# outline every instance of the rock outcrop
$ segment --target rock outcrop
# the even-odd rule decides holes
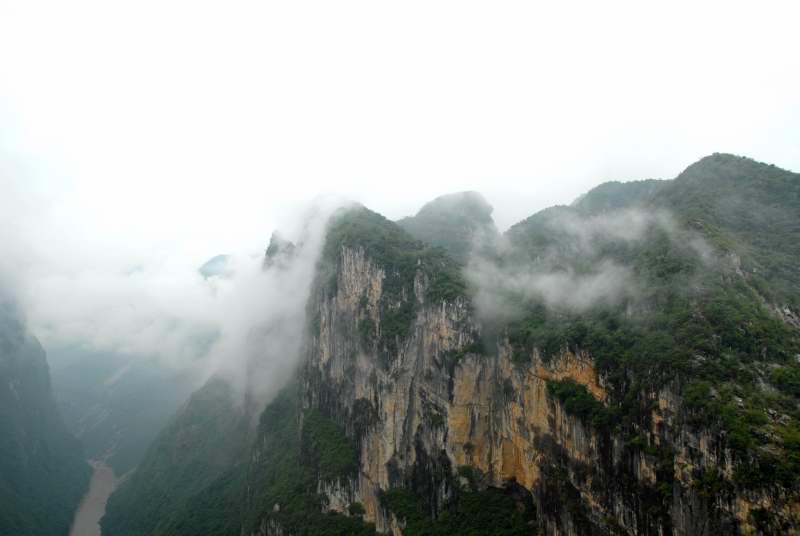
[[[466,299],[430,300],[426,298],[429,282],[422,269],[415,273],[413,284],[387,305],[383,290],[387,267],[377,264],[362,247],[342,247],[338,255],[335,291],[320,285],[309,303],[316,318],[306,353],[301,392],[303,407],[322,412],[341,426],[358,447],[358,477],[336,482],[319,482],[318,491],[327,498],[328,509],[345,513],[355,501],[364,505],[366,521],[374,521],[379,532],[400,532],[403,523],[381,502],[385,492],[398,486],[412,489],[432,517],[446,510],[467,481],[459,475],[470,474],[471,485],[521,491],[535,510],[538,526],[545,534],[704,534],[754,531],[752,510],[769,509],[779,526],[794,531],[798,526],[798,497],[779,493],[745,493],[723,487],[710,492],[704,478],[733,476],[732,456],[719,436],[685,424],[679,394],[674,386],[640,394],[641,414],[638,439],[632,443],[571,413],[548,388],[548,382],[571,381],[583,386],[601,406],[609,396],[589,354],[565,350],[547,360],[537,350],[519,359],[505,341],[490,349],[481,349],[481,330]],[[410,331],[392,353],[383,345],[381,307],[402,308],[405,301],[416,304]]]

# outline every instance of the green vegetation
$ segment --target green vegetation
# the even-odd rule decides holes
[[[363,516],[366,512],[363,506],[360,502],[356,502],[349,505],[348,511],[351,516]]]
[[[303,448],[310,457],[316,461],[316,467],[320,478],[324,480],[331,480],[355,476],[358,468],[357,454],[354,447],[338,426],[317,411],[307,411],[304,416],[303,423]]]
[[[209,487],[229,490],[217,481],[244,455],[247,442],[247,417],[241,409],[236,407],[231,387],[224,380],[212,379],[192,396],[186,406],[162,432],[148,451],[143,462],[129,480],[125,481],[109,499],[105,515],[101,522],[103,534],[112,536],[145,535],[182,533],[183,522],[173,519],[187,512],[196,512],[203,501],[231,505],[237,498],[219,499],[220,494],[214,492],[209,500],[204,494]],[[227,521],[219,511],[220,520],[197,519],[207,526],[217,526]]]
[[[461,493],[452,508],[441,513],[437,519],[431,519],[428,514],[422,511],[420,503],[415,495],[410,490],[403,488],[393,488],[383,494],[382,503],[401,520],[405,523],[403,535],[449,536],[454,534],[476,536],[529,535],[533,532],[532,525],[532,513],[523,513],[518,510],[513,498],[498,489],[490,488],[483,491],[466,491]]]
[[[688,223],[703,231],[706,236],[713,232],[724,233],[727,237],[728,250],[741,256],[741,270],[766,283],[769,302],[781,305],[790,305],[796,310],[800,309],[800,294],[797,289],[800,278],[800,213],[800,175],[746,158],[723,154],[714,154],[691,165],[656,198],[659,204],[676,212]]]
[[[323,535],[374,535],[374,526],[362,523],[363,505],[353,504],[350,517],[337,514],[323,514],[321,499],[316,488],[318,479],[346,478],[354,475],[356,459],[352,446],[339,428],[319,412],[309,411],[303,415],[301,431],[296,388],[291,384],[269,404],[261,415],[255,438],[229,437],[230,443],[249,448],[228,459],[224,470],[218,469],[201,449],[202,457],[187,451],[186,456],[195,459],[190,465],[196,475],[181,473],[153,474],[153,467],[161,458],[153,450],[145,467],[149,487],[140,482],[114,497],[114,510],[103,521],[104,535],[146,534],[156,536],[188,536],[200,534],[236,536],[258,532],[260,524],[266,519],[280,524],[287,532],[301,536]],[[194,400],[192,412],[196,418],[204,414],[223,414],[224,400],[215,399],[212,393],[204,393],[205,402]],[[193,421],[197,431],[219,437],[231,433],[216,429],[207,422]],[[165,504],[159,512],[154,511],[154,505],[141,496],[151,494]],[[187,425],[192,419],[188,415],[177,419]],[[140,523],[133,520],[138,516],[145,518]],[[175,435],[175,430],[162,440]]]
[[[240,536],[242,508],[245,501],[244,490],[244,468],[240,462],[212,482],[205,488],[180,503],[154,530],[154,536],[193,536],[201,534],[212,534],[218,536]]]
[[[800,397],[800,367],[795,363],[791,363],[784,366],[779,366],[772,370],[769,376],[771,383],[786,393],[795,397]]]
[[[610,408],[602,412],[579,386],[550,384],[548,388],[574,413],[601,428],[612,426],[630,442],[650,409],[640,393],[654,392],[671,382],[682,391],[688,424],[720,432],[736,456],[736,484],[747,488],[778,484],[794,489],[798,484],[800,454],[791,438],[800,432],[798,402],[800,394],[800,333],[776,315],[772,306],[797,308],[800,296],[800,176],[730,155],[714,155],[695,164],[674,181],[605,185],[591,192],[572,207],[558,207],[540,212],[509,230],[508,235],[517,250],[502,263],[522,262],[542,272],[593,275],[605,261],[630,270],[629,292],[579,308],[508,296],[509,303],[526,313],[506,326],[514,354],[523,363],[536,347],[546,360],[566,349],[589,352],[608,384]],[[587,234],[601,213],[604,222],[613,221],[615,209],[639,205],[652,214],[666,207],[673,215],[671,223],[648,222],[637,236],[592,235],[587,245]],[[764,389],[764,382],[778,390]]]
[[[416,313],[417,302],[413,296],[415,278],[419,270],[427,279],[428,285],[425,298],[428,303],[452,301],[466,294],[466,285],[461,274],[459,265],[451,259],[443,249],[429,246],[416,240],[396,224],[363,207],[354,207],[343,211],[333,218],[329,228],[322,256],[323,280],[328,282],[328,292],[335,292],[340,251],[344,247],[363,248],[370,261],[384,270],[383,292],[380,303],[381,329],[380,348],[391,354],[396,352],[398,343],[409,335]],[[364,339],[372,333],[368,324],[362,328],[361,334]]]
[[[468,354],[485,355],[487,351],[482,338],[476,336],[476,340],[456,350],[450,350],[445,353],[444,357],[446,362],[450,367],[454,366]]]
[[[434,429],[438,428],[443,429],[446,423],[446,419],[442,409],[434,404],[429,402],[423,402],[423,412],[426,422]]]
[[[629,501],[642,534],[671,529],[676,455],[668,431],[656,441],[652,431],[671,424],[710,432],[733,457],[733,479],[716,470],[695,471],[692,487],[710,509],[736,491],[769,488],[777,496],[800,489],[800,333],[775,311],[798,311],[800,240],[800,176],[742,159],[718,154],[690,167],[677,180],[601,185],[571,207],[556,207],[532,216],[507,232],[512,251],[495,256],[499,267],[520,265],[539,273],[592,277],[610,265],[624,269],[626,287],[607,299],[559,303],[544,296],[508,292],[509,309],[522,313],[506,324],[484,326],[480,333],[507,337],[519,367],[525,366],[535,349],[548,361],[566,350],[591,354],[609,397],[604,404],[573,380],[547,381],[547,393],[567,411],[592,427],[600,456],[597,470],[568,457],[556,438],[540,434],[541,478],[533,492],[545,515],[568,517],[576,533],[592,533],[597,522],[582,495],[584,483],[601,499]],[[356,446],[323,406],[303,413],[296,385],[291,385],[265,408],[253,437],[240,436],[229,413],[216,404],[193,405],[157,443],[139,473],[112,498],[104,525],[105,534],[222,534],[231,536],[256,532],[265,520],[294,535],[374,534],[374,527],[363,522],[364,506],[354,502],[346,515],[322,513],[324,497],[318,493],[318,481],[345,483],[358,473]],[[413,295],[415,278],[420,272],[429,284],[425,298],[430,305],[468,294],[459,267],[442,248],[426,246],[397,225],[362,207],[342,212],[331,223],[321,262],[321,295],[335,291],[342,247],[363,248],[370,260],[386,272],[379,309],[381,339],[376,324],[362,314],[356,332],[361,344],[391,356],[413,327],[418,305]],[[515,488],[478,490],[482,477],[473,466],[458,466],[456,482],[467,482],[435,516],[422,482],[385,491],[381,503],[404,523],[404,534],[531,534],[537,528],[531,507]],[[402,222],[413,235],[463,255],[470,222],[441,218],[438,212]],[[357,399],[349,427],[357,438],[379,417],[370,400]],[[657,394],[665,386],[676,392],[677,411],[670,421],[654,422]],[[643,455],[655,470],[655,482],[646,485],[631,474],[629,462]],[[449,370],[468,354],[487,354],[481,340],[442,355]],[[609,219],[632,207],[651,215],[668,208],[671,218],[645,217],[608,226]],[[434,428],[446,426],[445,413],[431,404],[423,409],[426,423]],[[762,530],[775,530],[770,511],[754,508],[750,520]],[[498,386],[507,400],[520,396],[511,380]],[[424,220],[426,226],[440,226],[424,237],[415,225]],[[617,520],[609,515],[604,528],[614,533]],[[469,460],[476,448],[468,442],[463,448]],[[609,232],[587,232],[600,224]],[[215,459],[212,448],[228,454]]]
[[[354,505],[354,517],[321,513],[322,503],[317,491],[317,474],[325,478],[346,477],[352,473],[353,451],[340,429],[333,423],[318,412],[307,412],[303,419],[304,430],[300,431],[296,386],[290,385],[262,412],[257,440],[258,463],[249,471],[247,484],[254,495],[248,504],[249,510],[243,522],[244,533],[256,532],[262,520],[267,519],[279,524],[286,533],[301,536],[375,535],[374,525],[363,523],[358,506]],[[312,442],[312,448],[305,448],[305,437]],[[337,454],[332,456],[320,449],[330,450]]]
[[[360,319],[358,327],[361,345],[368,348],[376,334],[376,327],[374,321],[366,315],[365,317]],[[319,332],[319,328],[317,325],[315,332]]]
[[[563,403],[565,410],[569,413],[577,416],[587,422],[599,427],[608,425],[612,419],[610,412],[587,390],[586,386],[577,383],[571,380],[566,380],[562,381],[547,381],[547,390],[550,395],[555,397]]]
[[[67,534],[76,509],[88,485],[91,471],[83,456],[82,449],[77,440],[69,434],[57,410],[50,387],[50,381],[45,353],[37,341],[26,333],[20,323],[9,321],[10,308],[0,301],[0,535],[60,535]]]
[[[649,179],[622,183],[614,181],[604,183],[594,188],[575,202],[572,206],[586,214],[597,214],[631,207],[642,206],[652,199],[659,190],[669,182]]]
[[[396,223],[419,241],[443,248],[457,261],[466,265],[476,238],[493,238],[497,233],[491,214],[492,208],[478,192],[462,192],[439,197],[428,203],[414,216],[401,219]]]
[[[140,464],[150,445],[191,393],[193,384],[186,376],[173,370],[160,367],[154,364],[111,353],[91,351],[85,348],[76,347],[51,353],[49,359],[54,394],[68,429],[80,439],[87,459],[100,459],[113,452],[105,461],[117,476],[121,476]],[[120,372],[124,372],[111,385],[104,381]],[[101,411],[106,418],[96,418]]]

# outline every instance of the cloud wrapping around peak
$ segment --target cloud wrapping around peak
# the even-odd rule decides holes
[[[630,264],[617,260],[605,248],[623,245],[634,246],[654,237],[654,232],[662,234],[675,243],[681,242],[706,267],[715,261],[712,249],[700,236],[681,230],[673,216],[665,210],[647,210],[640,208],[628,208],[602,214],[584,215],[571,209],[546,211],[531,218],[512,231],[515,237],[502,236],[493,244],[475,244],[474,253],[464,273],[475,292],[477,312],[483,319],[502,323],[518,318],[523,312],[524,303],[539,302],[552,309],[582,312],[597,306],[614,306],[629,300],[636,300],[642,295],[646,282],[636,274]],[[523,245],[532,233],[541,239],[541,245]]]
[[[296,364],[305,323],[305,308],[329,216],[341,203],[338,199],[322,198],[308,204],[301,212],[282,222],[287,239],[293,240],[292,255],[266,266],[263,248],[260,254],[242,252],[225,256],[224,269],[218,273],[200,273],[201,264],[181,255],[148,257],[119,246],[117,250],[97,250],[97,255],[78,262],[49,254],[35,238],[34,232],[8,239],[2,273],[3,291],[27,313],[29,331],[38,337],[46,348],[79,347],[151,362],[153,366],[173,368],[194,377],[198,384],[215,374],[229,379],[241,391],[262,398],[285,380]],[[71,235],[74,249],[94,249],[97,245]],[[30,258],[36,269],[14,270]],[[26,240],[33,244],[32,248],[20,247]]]

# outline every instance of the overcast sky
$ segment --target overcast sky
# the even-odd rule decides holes
[[[658,2],[598,2],[342,1],[72,1],[0,0],[0,224],[4,249],[31,253],[13,257],[17,272],[131,268],[151,261],[196,263],[221,251],[263,251],[271,230],[306,200],[325,192],[355,199],[393,219],[410,214],[436,195],[466,189],[482,191],[493,205],[501,229],[548,205],[566,203],[601,181],[673,177],[696,159],[716,151],[746,155],[796,171],[800,170],[800,57],[797,34],[799,2]]]

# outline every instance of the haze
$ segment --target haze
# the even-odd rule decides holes
[[[188,318],[187,336],[218,321],[190,313],[208,291],[195,271],[205,260],[219,253],[235,253],[241,262],[258,263],[273,229],[297,228],[296,212],[318,197],[356,200],[393,219],[408,215],[437,195],[458,190],[480,190],[493,205],[500,230],[546,206],[567,203],[596,184],[611,179],[671,178],[696,159],[716,151],[742,154],[792,170],[800,170],[800,67],[795,28],[800,12],[795,2],[741,5],[729,2],[669,3],[654,9],[639,2],[569,3],[540,7],[530,3],[424,2],[383,3],[379,2],[4,2],[0,3],[0,241],[4,251],[0,269],[6,287],[13,289],[45,344],[75,344],[92,334],[116,334],[140,316],[145,324]],[[152,353],[153,348],[133,349],[123,340],[94,341],[111,349]],[[141,342],[140,330],[127,334]]]

